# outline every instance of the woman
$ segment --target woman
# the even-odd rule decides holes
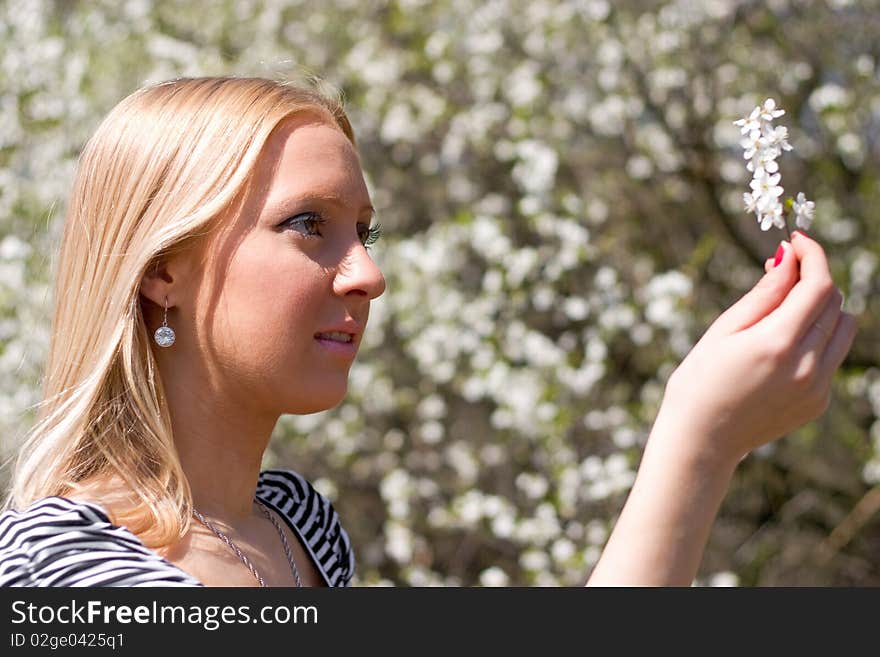
[[[384,279],[366,250],[377,234],[349,123],[339,104],[313,91],[260,79],[206,78],[171,81],[135,92],[109,114],[83,152],[67,216],[57,275],[56,309],[41,413],[20,454],[5,515],[0,516],[0,585],[346,585],[354,572],[351,547],[332,505],[297,474],[286,470],[260,472],[261,457],[281,413],[312,413],[338,405],[346,392],[348,372],[366,325],[370,302],[384,292]],[[736,464],[745,454],[820,415],[828,404],[830,381],[854,339],[855,319],[842,312],[821,247],[803,234],[782,246],[759,284],[712,325],[670,379],[634,487],[589,584],[691,584],[709,531]]]

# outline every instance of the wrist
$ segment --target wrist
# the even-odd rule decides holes
[[[669,468],[679,474],[694,473],[701,473],[710,477],[716,481],[729,480],[737,466],[745,455],[731,448],[731,444],[720,431],[716,431],[691,423],[686,425],[676,418],[687,416],[683,414],[671,414],[661,409],[647,440],[643,462],[649,459],[656,461],[665,468]]]
[[[689,586],[697,572],[711,527],[738,461],[722,450],[708,448],[710,437],[671,420],[685,415],[670,416],[661,414],[651,431],[636,478],[620,517],[589,582],[600,585],[644,585]]]

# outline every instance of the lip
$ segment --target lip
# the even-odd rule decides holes
[[[348,321],[330,327],[324,328],[314,334],[314,339],[325,349],[332,353],[349,358],[353,358],[357,352],[362,330],[361,326],[355,321]],[[321,334],[333,332],[347,333],[352,336],[351,341],[347,343],[317,337]]]
[[[315,340],[321,347],[329,352],[343,357],[347,359],[353,359],[357,352],[357,343],[353,340],[352,342],[346,343],[329,340],[315,337]]]

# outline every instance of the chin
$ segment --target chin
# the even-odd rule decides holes
[[[308,398],[301,398],[290,404],[289,409],[284,412],[288,413],[302,415],[317,413],[331,409],[339,405],[344,399],[347,392],[347,384],[334,389],[314,390]]]

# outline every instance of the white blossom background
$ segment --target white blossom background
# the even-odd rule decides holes
[[[837,378],[831,409],[821,418],[745,459],[738,470],[710,539],[696,585],[879,585],[880,574],[880,377],[876,312],[880,142],[880,5],[877,0],[668,1],[595,0],[282,1],[0,0],[0,440],[7,459],[32,421],[48,339],[54,264],[66,199],[79,151],[106,111],[141,84],[183,75],[224,74],[283,76],[314,72],[344,92],[384,236],[373,250],[388,279],[388,292],[376,302],[346,400],[332,411],[280,420],[266,464],[297,468],[333,500],[355,545],[359,585],[578,585],[585,581],[625,500],[669,374],[714,318],[755,283],[784,233],[761,230],[741,204],[749,182],[734,121],[770,95],[784,108],[794,150],[779,159],[786,195],[803,191],[818,204],[812,232],[824,244],[848,310],[860,315],[860,333]]]

